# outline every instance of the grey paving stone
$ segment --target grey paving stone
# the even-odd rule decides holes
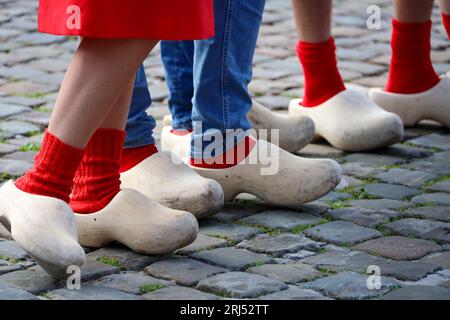
[[[303,289],[296,286],[291,286],[286,290],[280,291],[257,298],[263,300],[333,300],[333,299],[326,297],[319,293],[315,291],[308,289]]]
[[[224,207],[221,211],[212,217],[212,219],[225,223],[241,219],[248,216],[256,213],[262,211],[264,207],[257,205],[237,205],[229,204]]]
[[[380,257],[372,256],[364,252],[354,251],[346,250],[348,251],[329,251],[319,255],[311,256],[299,261],[302,263],[314,265],[316,268],[323,269],[334,272],[351,271],[362,273],[366,273],[369,266],[374,265],[380,265],[385,263],[389,260]]]
[[[363,200],[352,200],[345,202],[352,206],[374,210],[381,210],[385,209],[392,210],[397,210],[406,208],[414,206],[410,202],[388,199],[365,199]]]
[[[0,131],[3,131],[11,133],[14,135],[24,135],[35,132],[39,131],[40,129],[39,127],[30,123],[19,121],[7,121],[5,122],[0,122]]]
[[[381,296],[381,300],[450,300],[450,289],[443,288],[439,287],[421,286],[406,286],[391,292],[382,297]]]
[[[49,125],[51,114],[50,112],[49,112],[30,111],[32,112],[27,112],[11,117],[11,119],[21,121],[29,122],[37,125],[46,127]]]
[[[439,192],[443,192],[450,193],[450,180],[446,180],[438,182],[427,188],[430,191]]]
[[[409,217],[425,219],[431,219],[438,220],[446,222],[450,222],[450,207],[441,206],[435,207],[431,206],[431,207],[427,206],[425,207],[421,207],[409,209],[404,212],[403,211],[404,216]]]
[[[402,158],[391,156],[382,155],[371,153],[353,153],[344,157],[345,160],[351,162],[363,163],[367,165],[377,167],[387,165],[393,165],[398,164],[404,161]]]
[[[444,269],[450,269],[450,251],[445,251],[447,252],[442,252],[432,253],[422,258],[421,261],[427,263],[433,264],[437,264],[438,265]]]
[[[324,243],[316,242],[301,235],[293,234],[282,234],[277,236],[259,235],[252,239],[244,241],[238,244],[237,247],[247,249],[259,253],[264,253],[276,257],[280,257],[287,253],[293,253],[302,250],[309,250],[311,251],[318,250]]]
[[[324,241],[339,245],[344,245],[353,244],[383,236],[380,232],[374,229],[359,226],[350,222],[342,221],[334,221],[324,224],[305,230],[304,232],[307,236],[319,241]]]
[[[225,268],[234,271],[242,271],[254,265],[264,264],[272,262],[271,258],[265,255],[257,253],[252,252],[245,249],[239,249],[232,247],[234,248],[220,248],[212,250],[204,251],[196,253],[191,256],[192,257],[203,262]]]
[[[298,155],[304,157],[311,157],[315,158],[319,157],[330,158],[339,158],[347,154],[343,151],[335,148],[329,145],[313,143],[310,143],[305,147],[297,152]]]
[[[121,274],[115,274],[106,276],[99,279],[92,283],[92,285],[106,287],[115,289],[133,294],[138,294],[143,293],[144,286],[159,286],[162,288],[175,285],[174,283],[165,280],[157,279],[147,275],[139,273],[125,273]]]
[[[287,259],[297,261],[305,258],[311,256],[316,255],[316,253],[311,251],[304,250],[300,250],[300,251],[293,253],[288,253],[282,256],[283,259]]]
[[[179,284],[187,286],[193,286],[202,279],[220,273],[228,272],[226,269],[210,265],[194,260],[186,258],[172,258],[158,262],[157,262],[145,268],[145,273],[157,278],[173,281]]]
[[[44,271],[38,267],[33,267],[26,270],[22,270],[5,274],[0,276],[0,284],[12,287],[29,292],[35,294],[55,289],[61,286],[60,282],[56,281],[52,278]]]
[[[22,260],[28,257],[27,253],[23,250],[21,246],[16,242],[11,240],[6,240],[8,241],[1,241],[0,244],[0,257],[4,257],[11,258],[17,260]]]
[[[423,148],[410,146],[411,145],[406,145],[401,143],[397,143],[387,148],[382,149],[373,151],[376,152],[374,153],[388,155],[407,159],[422,158],[429,156],[433,154],[433,152],[429,150]]]
[[[347,193],[340,192],[336,192],[332,191],[318,200],[323,201],[334,202],[336,201],[349,199],[353,197],[351,194]]]
[[[369,184],[364,187],[368,194],[368,195],[383,198],[398,200],[404,200],[405,198],[417,195],[421,193],[420,191],[415,189],[403,186],[390,184],[378,183],[373,184]]]
[[[417,188],[430,181],[437,179],[439,176],[425,172],[415,171],[403,169],[390,169],[389,171],[377,174],[375,178],[379,179],[385,182],[403,185],[408,186],[413,188]]]
[[[3,159],[17,160],[32,163],[34,163],[35,155],[36,157],[37,153],[36,151],[29,151],[21,152],[23,151],[19,151],[17,152],[11,153],[7,155],[4,156]]]
[[[381,289],[369,289],[367,284],[368,276],[367,276],[352,272],[343,272],[335,275],[323,278],[307,283],[302,286],[303,288],[312,289],[332,298],[359,300],[376,298],[394,289],[399,285],[395,280],[384,277],[381,278]]]
[[[427,204],[431,203],[436,205],[449,206],[450,206],[450,197],[448,193],[429,193],[427,194],[423,194],[416,196],[411,199],[412,202],[416,204]]]
[[[21,265],[17,264],[4,265],[2,266],[0,262],[0,275],[1,275],[12,272],[25,269]]]
[[[109,265],[96,260],[96,259],[88,255],[85,263],[81,267],[81,277],[83,281],[88,281],[100,278],[101,277],[119,272],[120,268],[116,266]]]
[[[18,150],[18,147],[14,145],[4,143],[0,143],[0,155],[2,155],[6,154],[11,153]]]
[[[270,278],[255,274],[243,272],[230,272],[228,273],[218,274],[200,281],[196,288],[203,291],[233,298],[254,298],[271,293],[287,289],[287,285],[279,281]]]
[[[366,164],[362,163],[354,162],[349,162],[341,165],[344,174],[346,175],[355,177],[363,179],[377,175],[385,171],[384,169],[380,168],[375,168]]]
[[[386,223],[400,216],[401,215],[397,212],[389,210],[372,210],[361,208],[355,208],[350,207],[346,208],[336,209],[329,212],[330,216],[336,219],[348,221],[362,226],[373,228],[378,226],[383,223]]]
[[[200,232],[209,236],[218,237],[237,242],[247,239],[257,234],[262,233],[262,231],[257,228],[250,227],[234,224],[223,224],[219,223],[211,224],[208,223],[200,226]]]
[[[40,300],[36,296],[26,291],[15,288],[0,284],[0,300]]]
[[[265,276],[287,283],[294,284],[296,283],[314,280],[324,275],[323,274],[310,265],[305,264],[301,263],[291,263],[287,264],[269,264],[253,267],[247,270],[249,272],[259,274]]]
[[[443,175],[448,175],[450,172],[450,164],[446,162],[440,161],[439,161],[417,160],[419,161],[414,161],[406,165],[405,164],[405,168],[418,171],[432,173],[430,174]]]
[[[123,268],[129,271],[141,271],[147,266],[153,263],[165,258],[164,256],[152,256],[142,255],[134,252],[127,248],[117,247],[106,247],[89,253],[87,256],[98,261],[103,258],[117,260],[122,267]]]
[[[421,262],[413,261],[393,261],[388,261],[379,265],[381,272],[382,276],[387,276],[395,278],[399,280],[407,280],[416,281],[421,279],[425,277],[429,274],[434,273],[441,269],[440,265]]]
[[[433,252],[438,252],[442,250],[441,246],[438,245],[431,241],[418,239],[414,239],[398,236],[390,236],[367,241],[354,246],[353,249],[368,252],[367,253],[381,256],[395,260],[413,260],[421,258],[426,255]]]
[[[186,287],[175,286],[171,286],[166,288],[160,289],[150,293],[147,293],[142,296],[145,300],[197,300],[218,300],[220,297],[194,289]]]
[[[183,248],[176,250],[175,254],[185,255],[189,255],[201,251],[214,249],[224,247],[228,245],[228,243],[226,240],[208,236],[200,233],[196,239],[193,243]]]
[[[450,150],[450,136],[433,133],[428,135],[422,136],[418,138],[407,141],[411,144],[412,144],[429,148],[436,148],[444,150]]]
[[[75,289],[73,290],[65,288],[54,290],[47,293],[47,297],[53,300],[143,300],[143,298],[137,295],[130,294],[119,290],[104,287],[87,285],[82,285],[80,290]]]
[[[48,102],[47,101],[47,100],[43,98],[34,98],[22,96],[6,96],[8,97],[3,97],[1,100],[2,102],[7,104],[18,105],[28,107],[37,107],[43,105]]]
[[[17,114],[22,113],[29,110],[28,108],[21,106],[9,104],[1,103],[0,101],[0,118],[4,118],[12,116]]]
[[[291,211],[285,210],[271,210],[252,215],[238,221],[245,224],[261,225],[273,229],[278,229],[284,231],[290,230],[296,227],[300,226],[304,226],[313,225],[319,223],[322,219],[314,215]]]
[[[437,221],[429,220],[424,220],[413,218],[407,218],[384,225],[386,229],[394,233],[405,236],[411,236],[426,239],[434,240],[440,242],[450,242],[450,223],[446,223]]]
[[[4,159],[0,159],[0,173],[4,173],[14,177],[16,176],[20,176],[22,175],[32,167],[32,164],[28,162],[17,160]]]

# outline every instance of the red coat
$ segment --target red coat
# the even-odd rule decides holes
[[[102,38],[147,38],[161,40],[189,40],[210,38],[214,35],[214,19],[213,0],[73,0],[39,0],[38,27],[40,32],[62,35],[69,35]]]

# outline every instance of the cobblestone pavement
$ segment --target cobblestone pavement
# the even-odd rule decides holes
[[[63,283],[53,282],[4,231],[0,228],[0,299],[218,299],[225,298],[298,299],[450,299],[450,132],[431,122],[424,122],[418,127],[406,130],[405,140],[389,148],[369,153],[348,154],[335,149],[323,142],[309,145],[297,154],[304,156],[336,158],[342,165],[346,176],[340,188],[314,203],[291,208],[268,207],[251,196],[243,196],[210,220],[201,223],[200,235],[195,243],[169,256],[141,256],[121,247],[109,247],[89,252],[82,270],[83,282],[81,290],[68,290]],[[30,168],[49,118],[61,78],[77,42],[73,40],[36,33],[36,0],[0,0],[0,176],[2,180],[21,175]],[[382,86],[385,82],[389,59],[390,15],[390,1],[336,1],[334,29],[342,73],[345,80],[363,91],[372,86]],[[255,59],[254,79],[249,88],[256,99],[270,109],[285,112],[291,97],[298,97],[301,92],[302,77],[295,53],[296,34],[287,0],[269,0]],[[158,119],[158,133],[162,125],[161,120],[168,112],[163,70],[157,51],[146,60],[155,105],[148,111]],[[450,71],[450,42],[446,40],[436,9],[432,44],[435,67],[439,73]],[[383,29],[376,31],[366,29],[366,7],[374,2],[383,7]],[[380,289],[368,289],[367,267],[379,266],[382,276]]]

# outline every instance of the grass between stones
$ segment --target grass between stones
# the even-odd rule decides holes
[[[33,131],[31,131],[26,133],[25,135],[24,133],[24,136],[29,137],[37,136],[37,135],[41,134],[41,131],[37,130]]]
[[[100,261],[100,262],[117,268],[120,270],[126,270],[125,266],[120,261],[118,258],[106,256],[102,256],[97,260]]]
[[[334,201],[325,201],[329,206],[330,204],[331,209],[339,209],[349,207],[350,205],[345,203],[341,200],[338,200]]]
[[[419,146],[414,144],[410,142],[405,142],[404,145],[406,146],[413,147],[417,147],[415,148],[419,147],[433,152],[440,152],[444,151],[443,149],[436,147]]]
[[[280,235],[282,232],[282,230],[274,228],[270,228],[260,224],[253,224],[249,223],[237,222],[237,224],[244,226],[256,228],[260,229],[262,232],[268,234],[269,236],[273,236]]]
[[[0,255],[0,260],[3,260],[9,262],[13,264],[16,264],[20,263],[20,260],[18,260],[8,256]]]
[[[12,179],[14,179],[12,178],[14,177],[9,174],[5,172],[1,172],[3,173],[0,173],[0,180],[2,180],[6,181]]]
[[[300,225],[289,230],[291,233],[298,234],[302,233],[305,230],[316,226],[330,222],[329,220],[325,219],[321,219],[320,221],[314,224],[304,225]]]
[[[332,276],[337,274],[337,272],[333,270],[329,269],[325,267],[318,267],[317,270],[322,273],[326,276]]]
[[[234,246],[239,242],[235,240],[228,236],[222,235],[224,234],[211,234],[210,236],[221,239],[226,240],[230,246]],[[202,249],[198,250],[201,251],[205,251]]]
[[[139,287],[139,290],[141,294],[144,294],[156,291],[157,290],[165,288],[166,286],[162,284],[144,284]]]
[[[29,143],[25,145],[24,145],[19,148],[19,151],[23,152],[36,151],[40,151],[41,147],[38,145],[34,143]]]
[[[358,186],[348,186],[337,190],[337,192],[351,194],[352,196],[351,200],[357,200],[376,199],[381,199],[381,198],[377,196],[369,195],[367,191],[364,187]]]
[[[421,186],[421,190],[424,192],[428,191],[427,189],[431,186],[439,182],[450,180],[450,173],[449,175],[445,175],[438,177],[439,178],[427,182]]]
[[[24,95],[25,97],[30,98],[40,98],[44,97],[44,93],[40,92],[31,92],[33,93],[28,93]]]

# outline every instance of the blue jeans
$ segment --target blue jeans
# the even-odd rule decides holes
[[[254,53],[265,4],[265,0],[215,0],[215,37],[207,40],[189,41],[162,41],[161,46],[162,59],[166,72],[166,78],[169,89],[169,106],[173,119],[173,129],[194,129],[192,136],[193,140],[192,157],[197,158],[202,157],[202,150],[213,138],[219,131],[224,138],[228,135],[227,130],[238,130],[245,131],[252,128],[246,116],[251,107],[252,103],[247,87],[252,78],[252,65]],[[224,149],[228,150],[245,137],[246,133],[242,132],[231,141],[224,141]],[[132,104],[130,114],[146,114],[144,110]],[[135,140],[134,132],[127,132],[127,138],[131,134],[130,140]],[[195,148],[200,144],[202,148]],[[142,130],[146,130],[143,125]]]

